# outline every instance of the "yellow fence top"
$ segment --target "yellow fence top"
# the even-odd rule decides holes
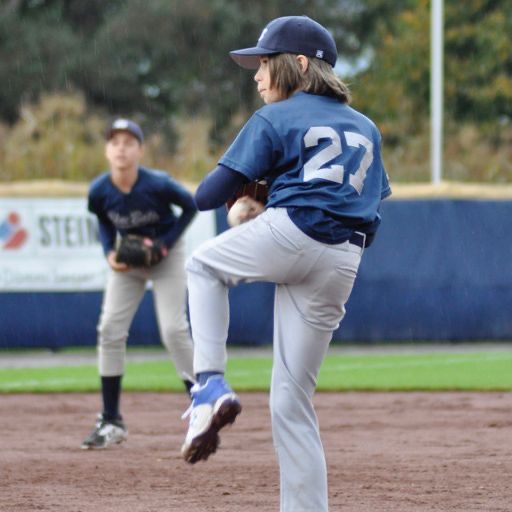
[[[463,183],[453,182],[441,182],[440,184],[418,183],[407,184],[403,183],[392,183],[393,194],[390,199],[422,199],[443,198],[489,200],[497,199],[502,200],[512,200],[512,184]],[[82,182],[73,182],[58,180],[34,180],[32,181],[21,181],[9,183],[0,183],[0,197],[10,198],[25,197],[86,197],[90,183]],[[186,188],[193,192],[198,185],[194,183],[183,183]]]

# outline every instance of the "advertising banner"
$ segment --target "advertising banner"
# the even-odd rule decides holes
[[[97,218],[87,211],[87,202],[85,198],[22,198],[10,199],[0,198],[0,292],[21,291],[94,291],[103,289],[108,268],[97,234]],[[215,216],[209,212],[198,214],[186,233],[185,237],[188,254],[203,241],[215,235]]]

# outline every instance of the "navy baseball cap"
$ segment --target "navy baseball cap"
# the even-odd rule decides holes
[[[108,128],[106,135],[107,140],[110,140],[113,136],[115,132],[120,131],[124,131],[128,132],[134,136],[142,144],[144,140],[143,132],[138,124],[128,119],[121,118],[115,120]]]
[[[337,50],[335,41],[330,32],[317,22],[306,16],[288,16],[275,19],[268,24],[261,34],[255,47],[231,51],[230,56],[239,66],[250,69],[258,69],[260,56],[284,53],[300,54],[310,57],[314,57],[324,60],[334,67],[337,59]]]

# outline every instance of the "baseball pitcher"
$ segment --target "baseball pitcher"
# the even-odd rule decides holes
[[[224,378],[229,317],[228,289],[241,283],[263,281],[276,283],[273,342],[274,355],[270,397],[272,432],[280,469],[281,512],[328,512],[326,464],[313,402],[318,373],[333,334],[343,319],[364,250],[371,244],[380,223],[379,205],[391,192],[381,155],[379,130],[370,119],[349,106],[349,90],[333,71],[338,56],[333,36],[322,26],[306,16],[289,16],[275,19],[265,27],[255,47],[231,52],[231,57],[242,67],[256,69],[254,78],[259,94],[266,105],[252,115],[214,169],[199,186],[195,198],[199,210],[218,207],[235,194],[244,183],[265,180],[268,186],[268,195],[263,210],[254,208],[235,226],[199,247],[187,261],[190,318],[194,343],[194,367],[198,383],[193,387],[189,426],[182,449],[183,458],[190,463],[206,459],[217,450],[219,431],[235,421],[242,408],[240,400]]]

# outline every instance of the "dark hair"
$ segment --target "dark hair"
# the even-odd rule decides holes
[[[276,89],[286,98],[290,96],[295,92],[299,90],[313,94],[322,95],[333,97],[344,103],[350,103],[351,97],[349,88],[335,73],[330,64],[320,59],[311,57],[307,57],[309,62],[308,69],[303,72],[297,59],[297,55],[288,53],[279,54],[268,56],[269,62],[270,86]]]

